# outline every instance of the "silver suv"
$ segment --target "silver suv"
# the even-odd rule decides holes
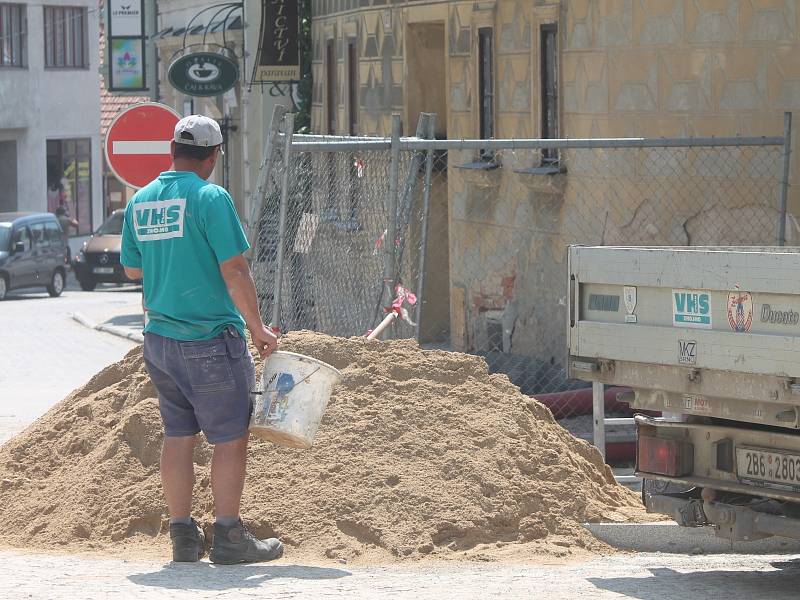
[[[69,248],[66,237],[62,230],[56,217],[50,213],[0,213],[0,301],[4,298],[8,291],[21,288],[44,287],[52,297],[60,296],[65,286],[69,259]]]

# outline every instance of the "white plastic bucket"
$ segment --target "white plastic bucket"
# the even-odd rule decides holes
[[[296,353],[277,351],[271,355],[265,364],[259,388],[260,394],[255,396],[254,406],[249,428],[254,435],[283,446],[298,448],[310,448],[335,385],[342,375],[337,369],[321,361]]]

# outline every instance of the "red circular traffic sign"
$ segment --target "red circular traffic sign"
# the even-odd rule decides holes
[[[105,143],[106,160],[114,175],[123,183],[131,187],[140,188],[146,185],[171,166],[170,142],[173,138],[175,126],[181,117],[176,111],[166,105],[151,102],[138,104],[120,112],[114,119],[107,131]]]

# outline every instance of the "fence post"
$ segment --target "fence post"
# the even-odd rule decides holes
[[[792,116],[792,112],[784,112],[784,130],[783,159],[781,179],[779,216],[778,246],[784,246],[786,242],[786,217],[788,193],[791,149],[791,136]]]
[[[423,314],[423,304],[426,298],[424,293],[426,261],[429,227],[430,197],[434,150],[429,148],[426,152],[425,174],[423,188],[423,201],[422,224],[418,278],[416,293],[418,301],[416,315],[416,327],[417,341],[420,342],[420,327]],[[422,138],[435,139],[436,113],[429,114],[427,131],[423,132]]]
[[[400,256],[396,259],[402,271],[405,242],[410,233],[409,229],[414,201],[414,194],[419,176],[419,170],[422,162],[420,151],[413,151],[409,162],[408,171],[402,187],[398,192],[398,234],[402,242],[400,246]],[[431,113],[420,113],[415,135],[416,138],[425,138]]]
[[[255,253],[256,240],[255,236],[259,229],[269,189],[269,177],[272,166],[273,145],[278,133],[279,126],[286,113],[286,107],[277,103],[274,107],[270,125],[264,145],[256,187],[251,197],[252,202],[248,235],[251,251]],[[258,211],[254,212],[257,205]]]
[[[599,451],[604,460],[606,455],[605,448],[605,418],[604,395],[604,385],[602,382],[592,381],[593,405],[593,442]]]
[[[400,146],[401,120],[399,115],[393,114],[392,121],[391,156],[389,175],[389,184],[387,209],[388,217],[387,232],[384,245],[384,292],[391,303],[394,293],[393,289],[396,278],[396,248],[398,209],[398,179],[400,155]]]
[[[278,229],[278,242],[275,273],[275,279],[271,327],[281,327],[281,322],[283,271],[285,249],[286,225],[288,202],[291,149],[295,116],[293,112],[285,115],[284,162],[284,171],[282,177]]]

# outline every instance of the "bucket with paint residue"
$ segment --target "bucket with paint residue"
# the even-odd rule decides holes
[[[326,363],[307,356],[289,352],[277,351],[271,355],[264,367],[259,392],[254,397],[254,406],[249,428],[253,435],[283,446],[298,448],[310,448],[335,385],[341,376],[339,371]]]

